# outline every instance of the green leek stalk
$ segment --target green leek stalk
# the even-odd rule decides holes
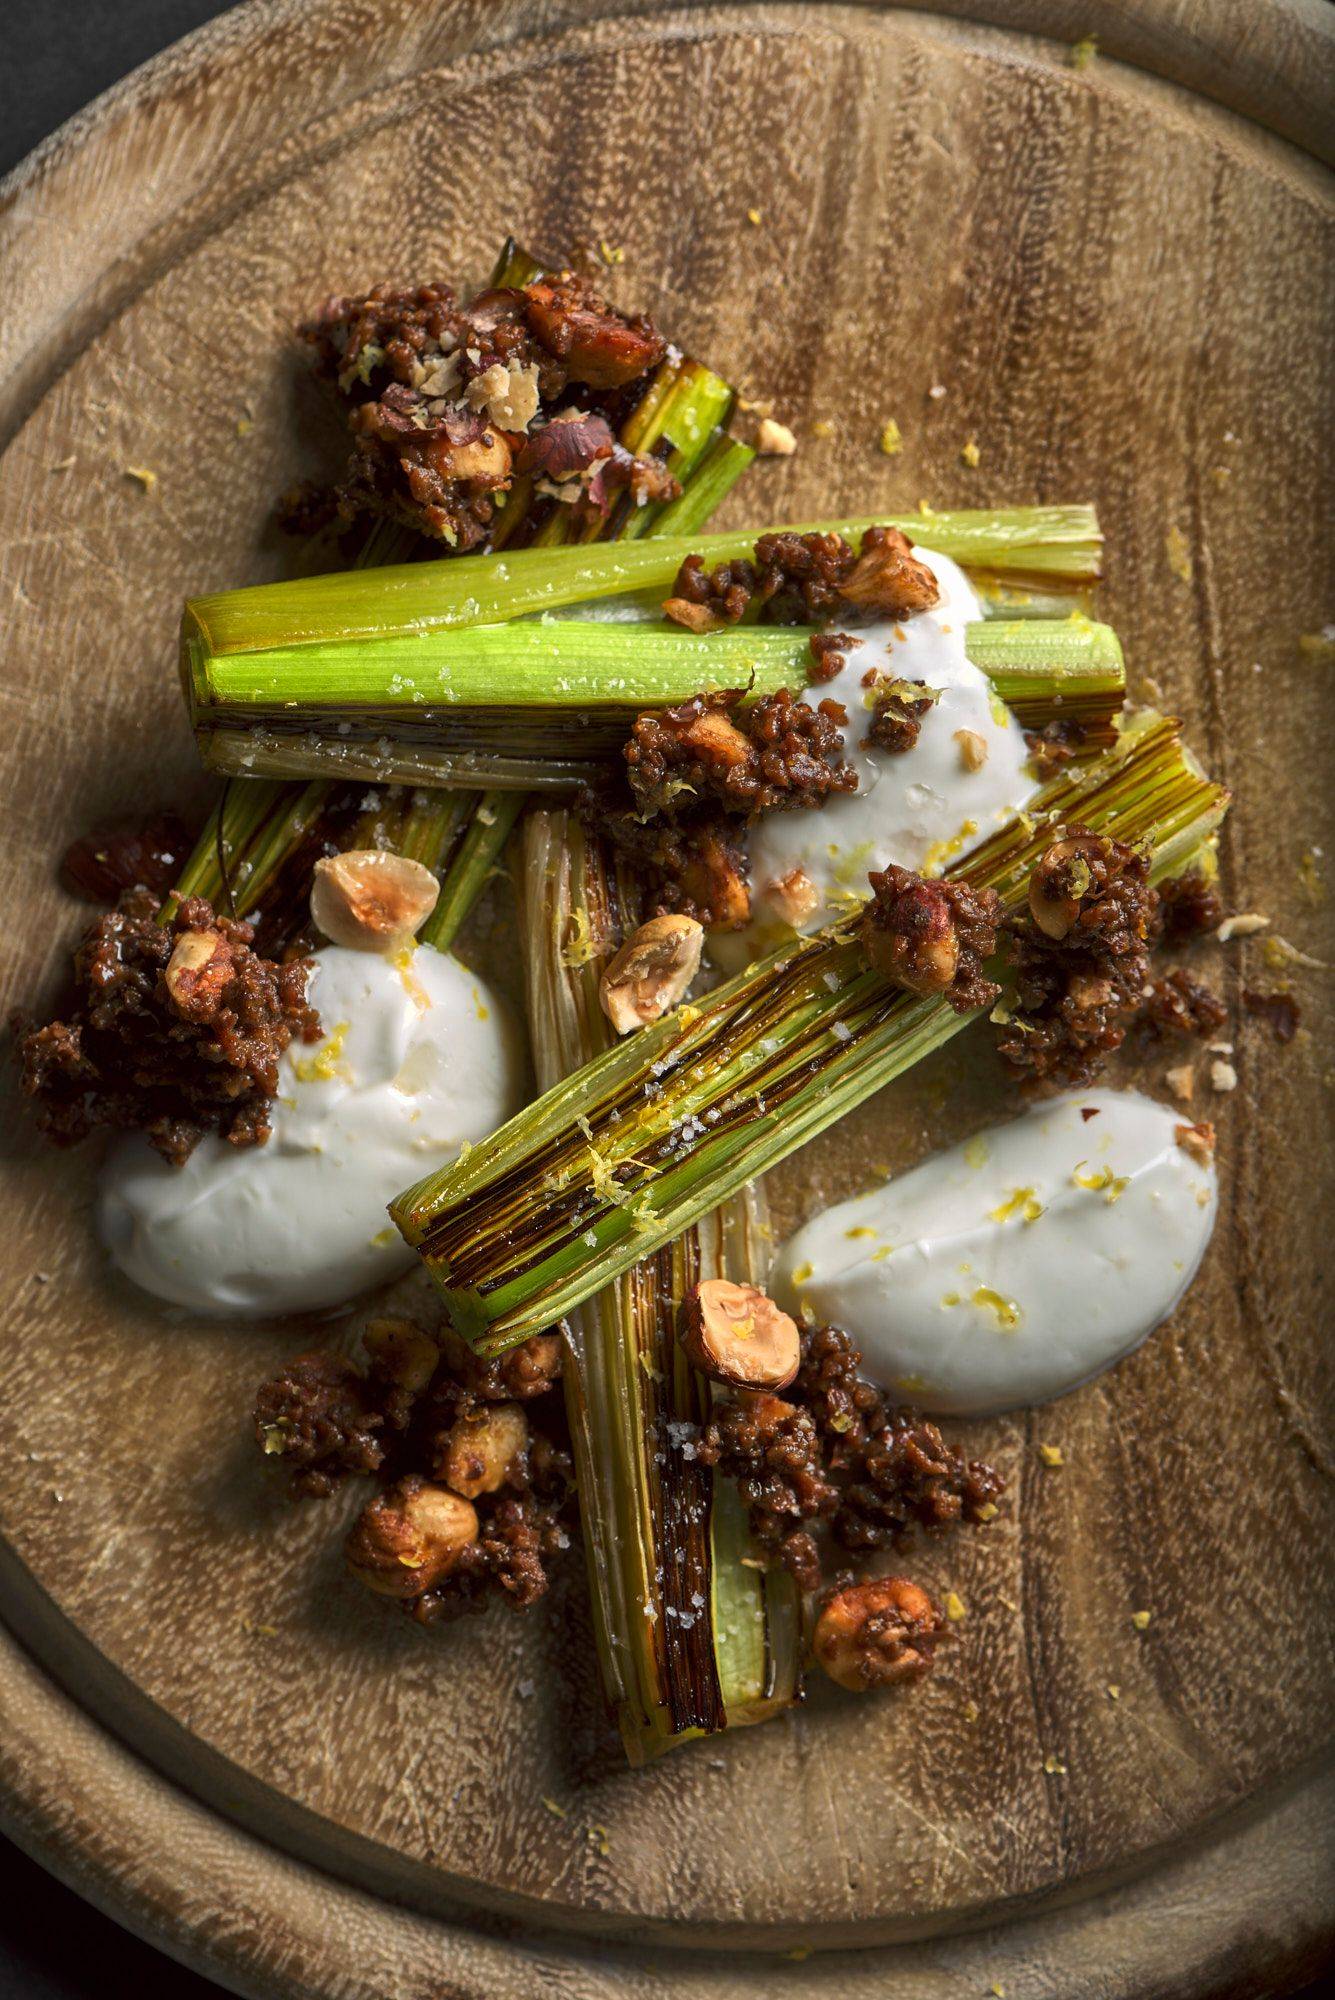
[[[515,794],[420,793],[394,786],[369,795],[363,783],[318,782],[302,785],[250,780],[227,784],[159,916],[168,922],[182,898],[205,896],[217,910],[255,923],[257,949],[274,958],[315,946],[319,940],[310,930],[308,905],[315,864],[323,855],[365,847],[386,847],[430,868],[441,884],[437,903],[418,934],[418,942],[447,952],[500,856],[523,801]]]
[[[496,1354],[581,1306],[595,1292],[794,1151],[968,1024],[943,998],[920,999],[894,989],[866,967],[855,914],[815,936],[799,938],[606,1053],[536,1101],[462,1160],[408,1189],[390,1210],[406,1240],[418,1249],[460,1334],[483,1354]],[[1115,749],[1054,779],[1023,812],[947,872],[952,878],[995,889],[1008,910],[1023,903],[1029,874],[1063,820],[1151,844],[1155,877],[1178,872],[1223,819],[1229,794],[1199,771],[1172,721],[1149,713],[1135,719]]]
[[[792,1579],[755,1561],[737,1489],[698,1461],[675,1426],[700,1427],[711,1412],[711,1385],[685,1364],[675,1338],[675,1303],[700,1278],[718,1274],[749,1282],[765,1267],[767,1230],[762,1196],[746,1189],[619,1276],[568,1316],[565,1385],[603,1686],[632,1765],[691,1737],[764,1719],[796,1698],[801,1612]],[[549,1087],[616,1041],[597,1001],[601,966],[639,917],[635,884],[571,813],[531,810],[524,823],[519,873],[531,1046],[539,1083]]]
[[[637,715],[714,689],[746,688],[750,697],[809,686],[812,628],[745,625],[700,636],[674,625],[552,618],[334,645],[311,644],[274,651],[195,657],[189,691],[192,724],[203,761],[214,769],[295,776],[336,770],[380,781],[461,787],[485,785],[557,790],[591,779],[616,758]],[[969,623],[965,649],[1026,727],[1060,716],[1088,725],[1096,741],[1107,742],[1126,686],[1122,649],[1112,628],[1078,617]]]

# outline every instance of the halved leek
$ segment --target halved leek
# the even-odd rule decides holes
[[[598,1289],[792,1152],[968,1023],[942,999],[916,999],[890,987],[866,968],[853,915],[818,936],[797,939],[557,1085],[460,1162],[423,1180],[394,1201],[390,1214],[433,1274],[454,1325],[481,1353],[497,1353],[577,1308]],[[1018,906],[1055,821],[1066,819],[1152,845],[1157,877],[1179,870],[1222,820],[1229,794],[1199,771],[1172,721],[1150,713],[1137,718],[1114,750],[1053,780],[1025,811],[948,872],[976,887],[994,887],[1006,908]]]
[[[638,1764],[695,1735],[762,1720],[796,1698],[800,1632],[799,1604],[790,1578],[754,1562],[737,1490],[697,1460],[692,1439],[712,1407],[710,1384],[684,1364],[674,1332],[675,1302],[701,1277],[720,1274],[749,1281],[765,1267],[763,1197],[748,1188],[621,1275],[567,1318],[565,1386],[602,1679],[631,1763]],[[601,965],[638,917],[634,882],[568,812],[531,811],[525,821],[519,870],[531,1044],[539,1084],[551,1086],[615,1040],[597,1002]]]
[[[200,757],[212,769],[290,775],[336,770],[381,781],[462,787],[484,785],[556,789],[593,778],[620,751],[636,714],[718,688],[746,688],[751,697],[809,685],[811,628],[744,625],[700,636],[674,625],[553,618],[337,644],[193,657],[188,699]],[[1059,716],[1086,724],[1096,741],[1109,741],[1126,684],[1122,649],[1112,628],[1079,617],[970,623],[965,629],[966,650],[1028,727]]]

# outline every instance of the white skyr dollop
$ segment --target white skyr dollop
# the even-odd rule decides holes
[[[244,1150],[206,1136],[182,1168],[171,1167],[137,1134],[116,1144],[103,1167],[97,1213],[99,1233],[118,1266],[144,1290],[200,1313],[253,1316],[326,1309],[405,1271],[415,1256],[389,1221],[385,1205],[404,1187],[486,1135],[521,1107],[524,1076],[522,1045],[498,998],[454,957],[423,947],[390,957],[331,946],[317,953],[307,989],[325,1034],[316,1046],[295,1043],[283,1054],[268,1143]]]
[[[1194,1277],[1212,1232],[1217,1202],[1216,1173],[1177,1143],[1181,1114],[1140,1094],[1099,1089],[1055,1099],[926,1161],[882,1187],[828,1209],[798,1230],[780,1252],[771,1289],[784,1307],[846,1330],[861,1348],[868,1376],[930,1412],[979,1415],[1048,1401],[1095,1375],[1139,1345],[1173,1310]]]
[[[799,869],[814,886],[818,899],[796,928],[818,930],[868,896],[867,874],[892,862],[920,873],[936,872],[995,832],[1036,790],[1021,729],[994,694],[988,677],[968,659],[965,628],[984,614],[965,573],[950,559],[915,544],[914,555],[933,571],[941,594],[935,607],[902,620],[847,627],[859,641],[836,679],[807,687],[801,698],[814,705],[829,697],[846,708],[845,758],[858,774],[857,791],[830,796],[820,809],[765,813],[748,832],[753,918],[744,932],[711,934],[711,956],[731,970],[792,934],[782,885]],[[892,680],[921,681],[941,695],[924,717],[915,747],[898,755],[863,744],[874,713],[864,678],[873,668]],[[977,744],[961,745],[961,730],[982,741],[981,762]]]

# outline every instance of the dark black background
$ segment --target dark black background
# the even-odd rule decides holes
[[[0,0],[0,174],[5,174],[51,132],[119,78],[192,29],[227,9],[217,0],[13,0]],[[61,1886],[10,1844],[0,1839],[0,2000],[146,2000],[159,1995],[175,2000],[220,2000],[222,1990],[151,1950]]]
[[[8,172],[49,133],[125,74],[192,29],[228,9],[216,0],[37,0],[29,7],[17,0],[0,0],[0,175]],[[0,1842],[0,2000],[144,2000],[159,1994],[174,2000],[219,2000],[222,1990],[152,1951],[70,1893],[8,1843]]]

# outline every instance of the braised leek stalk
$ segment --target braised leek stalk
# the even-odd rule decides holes
[[[369,846],[389,848],[432,869],[441,885],[437,904],[419,933],[419,942],[447,951],[499,857],[522,802],[514,794],[423,793],[393,786],[369,792],[362,783],[283,784],[250,779],[228,783],[159,917],[168,922],[181,898],[204,895],[217,910],[255,923],[257,948],[271,957],[318,941],[309,934],[309,898],[315,863],[323,855]]]
[[[761,1720],[796,1698],[800,1621],[792,1579],[754,1563],[737,1489],[699,1462],[689,1441],[712,1407],[710,1383],[684,1364],[674,1333],[675,1304],[694,1282],[715,1274],[750,1281],[765,1264],[763,1200],[747,1189],[627,1270],[568,1317],[564,1379],[603,1685],[631,1762],[636,1765],[693,1736]],[[519,868],[531,1044],[539,1084],[552,1086],[615,1040],[597,1002],[599,971],[637,915],[636,887],[570,813],[531,811],[525,821]]]
[[[814,1136],[968,1024],[942,999],[916,999],[885,984],[864,964],[854,915],[816,936],[800,938],[589,1063],[452,1166],[425,1179],[395,1200],[390,1214],[433,1274],[454,1325],[481,1353],[496,1353],[554,1322]],[[1151,714],[1138,717],[1113,751],[1052,781],[1025,811],[947,872],[1018,907],[1054,824],[1065,819],[1151,845],[1157,877],[1177,871],[1222,820],[1229,795],[1200,772],[1172,721]]]
[[[375,780],[461,787],[484,785],[554,789],[589,780],[617,755],[637,714],[719,688],[746,688],[752,696],[809,685],[811,628],[746,625],[698,636],[675,625],[562,618],[430,631],[400,638],[194,658],[189,693],[193,727],[204,763],[216,769],[294,775],[335,769]],[[1121,647],[1112,629],[1078,614],[1067,618],[975,622],[966,626],[966,650],[1027,727],[1060,716],[1086,724],[1100,741],[1109,741],[1126,682]]]

